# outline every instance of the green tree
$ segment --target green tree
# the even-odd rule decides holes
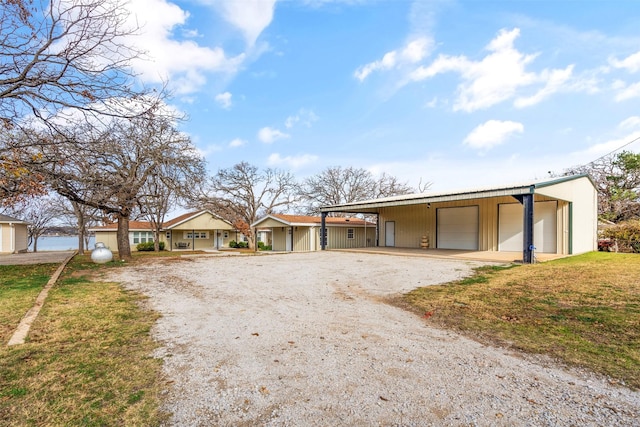
[[[598,209],[600,217],[614,222],[618,222],[640,217],[640,154],[627,151],[604,157],[584,166],[571,168],[565,171],[565,175],[580,173],[586,173],[592,178],[596,185],[598,192]]]

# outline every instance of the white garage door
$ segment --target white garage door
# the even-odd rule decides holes
[[[499,204],[499,251],[513,251],[515,252],[523,250],[523,206],[519,203],[512,204]]]
[[[478,206],[468,206],[470,207],[442,208],[437,209],[437,248],[448,249],[478,250],[478,240],[479,221]]]
[[[534,245],[536,251],[544,253],[557,253],[557,202],[553,201],[546,202],[536,202],[534,206]],[[499,251],[523,251],[523,206],[519,203],[512,204],[499,204]]]

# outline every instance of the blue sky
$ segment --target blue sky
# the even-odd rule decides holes
[[[131,6],[144,26],[135,43],[147,51],[148,59],[134,64],[142,79],[153,85],[166,78],[173,95],[172,104],[190,117],[183,127],[208,161],[211,172],[245,161],[261,167],[288,169],[301,179],[331,166],[357,166],[378,174],[387,172],[416,187],[420,180],[432,182],[434,191],[492,185],[546,178],[548,171],[560,172],[565,168],[589,162],[640,136],[640,5],[635,1],[536,1],[280,0],[196,0],[190,1],[132,0]],[[640,142],[626,147],[640,152]]]

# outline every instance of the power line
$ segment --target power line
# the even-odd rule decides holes
[[[639,136],[634,139],[615,149],[601,156],[596,159],[589,162],[584,165],[585,166],[592,164],[612,154],[617,151],[622,149],[630,145],[635,142],[636,142],[640,140],[640,136]]]

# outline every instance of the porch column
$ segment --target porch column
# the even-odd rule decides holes
[[[325,237],[326,229],[326,219],[327,213],[322,211],[321,216],[321,225],[320,234],[321,246],[321,250],[325,250],[326,248],[326,241]]]
[[[522,196],[522,202],[524,210],[523,229],[523,263],[528,264],[533,263],[534,259],[534,199],[533,194],[527,194]]]

